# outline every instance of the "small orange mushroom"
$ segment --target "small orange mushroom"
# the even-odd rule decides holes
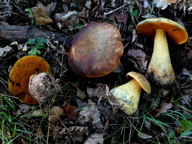
[[[9,74],[8,88],[12,95],[18,98],[19,98],[20,101],[25,103],[28,104],[38,104],[38,101],[30,95],[28,88],[29,80],[30,76],[34,74],[37,74],[43,72],[51,73],[50,66],[47,62],[47,61],[42,58],[38,56],[32,55],[28,56],[25,56],[19,59],[14,65],[11,70]]]
[[[78,74],[87,77],[100,77],[110,73],[111,72],[119,65],[120,61],[120,57],[122,56],[123,52],[123,45],[121,41],[121,36],[119,30],[114,26],[110,24],[103,22],[92,22],[86,26],[79,32],[76,34],[73,40],[68,56],[68,60],[69,64],[74,71]]]

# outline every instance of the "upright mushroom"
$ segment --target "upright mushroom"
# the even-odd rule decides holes
[[[76,34],[73,40],[68,56],[68,60],[69,64],[74,71],[78,74],[87,77],[100,77],[110,73],[111,72],[117,67],[120,62],[120,57],[122,56],[123,52],[123,45],[121,41],[121,37],[120,33],[116,27],[110,24],[103,22],[92,22],[86,26],[80,31]]]
[[[138,107],[139,99],[140,101],[140,96],[142,89],[148,93],[149,95],[151,92],[151,87],[149,83],[145,77],[141,74],[133,71],[126,74],[127,78],[129,76],[133,78],[132,80],[124,84],[112,89],[110,92],[111,92],[115,99],[115,100],[120,107],[126,114],[131,115],[135,113]]]
[[[168,46],[166,35],[166,34],[171,38],[178,44],[182,44],[183,43],[188,39],[188,35],[184,27],[179,24],[176,22],[166,18],[151,18],[143,21],[139,23],[136,27],[137,32],[140,34],[151,35],[155,35],[154,46],[154,47],[151,59],[147,71],[155,81],[163,85],[169,85],[173,83],[175,79],[175,75],[171,62]]]
[[[12,95],[18,98],[19,98],[20,101],[25,103],[28,104],[38,104],[38,102],[34,97],[33,98],[29,92],[28,86],[29,82],[29,78],[34,74],[37,74],[42,72],[51,73],[50,66],[44,59],[38,56],[32,55],[28,56],[25,56],[19,59],[14,65],[11,70],[9,74],[8,88]]]

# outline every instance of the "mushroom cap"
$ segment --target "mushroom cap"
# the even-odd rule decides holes
[[[127,73],[127,75],[125,76],[129,77],[129,76],[133,78],[139,83],[143,90],[147,92],[149,95],[151,92],[151,88],[150,84],[146,78],[141,74],[136,72],[130,71],[132,72]]]
[[[177,44],[181,44],[187,41],[188,37],[188,34],[184,27],[179,24],[176,22],[166,18],[150,18],[140,22],[136,27],[136,29],[139,34],[150,35],[154,35],[156,29],[163,29]]]
[[[40,72],[42,73],[35,74],[31,76],[30,76],[29,80],[28,89],[31,96],[35,98],[38,102],[40,104],[42,104],[48,101],[53,97],[59,92],[59,86],[56,81],[52,75],[45,72]]]
[[[92,22],[86,26],[80,31],[76,34],[73,40],[68,56],[68,60],[69,64],[74,71],[80,75],[87,77],[100,77],[110,73],[111,72],[117,67],[120,62],[120,58],[123,54],[123,45],[121,41],[121,36],[119,30],[114,26],[110,24],[103,22]]]
[[[19,59],[14,65],[11,70],[9,74],[8,88],[12,95],[19,98],[20,101],[25,103],[28,104],[38,104],[37,100],[30,95],[28,88],[29,79],[31,75],[43,72],[51,73],[50,66],[44,59],[38,56],[32,55],[28,55],[30,56],[25,56]]]

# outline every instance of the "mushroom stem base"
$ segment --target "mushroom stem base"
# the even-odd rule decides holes
[[[142,88],[141,87],[139,83],[134,79],[133,79],[127,83],[122,85],[115,88],[110,91],[115,98],[115,99],[117,103],[120,107],[126,114],[131,115],[135,113],[138,107],[138,105],[139,101]]]

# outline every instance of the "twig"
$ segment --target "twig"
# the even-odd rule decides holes
[[[119,7],[115,9],[108,12],[106,12],[105,11],[104,16],[106,16],[113,13],[118,10],[126,6],[127,4],[128,6],[128,2]]]

